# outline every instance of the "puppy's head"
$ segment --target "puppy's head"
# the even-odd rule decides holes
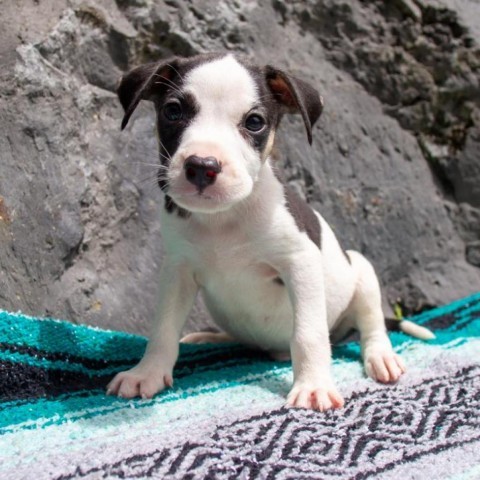
[[[156,109],[161,164],[159,174],[160,187],[181,207],[192,212],[215,212],[225,210],[246,198],[251,193],[259,172],[271,151],[277,126],[283,113],[301,113],[305,125],[309,142],[311,143],[311,128],[322,112],[322,100],[317,91],[305,82],[270,66],[257,67],[230,55],[209,54],[188,58],[175,58],[138,67],[126,74],[119,83],[118,94],[125,112],[122,124],[123,129],[141,99],[153,101]]]

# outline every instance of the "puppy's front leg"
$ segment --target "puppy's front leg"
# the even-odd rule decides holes
[[[290,346],[294,376],[294,384],[287,398],[287,405],[303,408],[312,408],[322,411],[343,406],[344,402],[342,397],[336,389],[330,372],[331,354],[325,297],[321,252],[307,252],[297,254],[293,257],[286,274],[286,283],[294,311],[294,328]]]
[[[162,268],[160,276],[160,295],[156,315],[145,354],[139,364],[127,371],[117,374],[107,387],[107,393],[127,398],[138,396],[145,398],[152,398],[156,393],[173,384],[172,371],[178,356],[180,334],[196,296],[198,288],[192,274],[186,266],[169,264],[168,259]]]

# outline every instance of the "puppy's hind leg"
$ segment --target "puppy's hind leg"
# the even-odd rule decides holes
[[[395,354],[387,334],[381,303],[381,293],[378,281],[372,265],[359,252],[349,251],[348,254],[351,260],[357,279],[356,289],[351,303],[348,309],[347,316],[353,319],[354,326],[360,333],[362,355],[366,372],[369,376],[377,381],[384,383],[396,382],[405,371],[405,367],[401,358]]]

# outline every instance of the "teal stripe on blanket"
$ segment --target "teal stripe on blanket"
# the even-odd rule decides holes
[[[145,350],[146,344],[146,338],[138,335],[99,329],[82,325],[77,325],[49,318],[41,319],[31,317],[18,313],[11,313],[0,310],[0,344],[21,345],[27,347],[40,348],[45,352],[66,354],[72,356],[101,361],[121,361],[126,362],[140,358]],[[181,353],[185,355],[204,355],[204,347],[197,345],[181,345]],[[209,348],[222,351],[228,350],[229,346],[221,345],[216,345]]]
[[[0,335],[1,343],[20,345],[42,349],[47,352],[62,353],[98,360],[108,359],[113,361],[137,358],[143,354],[146,342],[144,338],[136,335],[102,330],[91,327],[77,325],[47,318],[40,320],[17,313],[10,313],[0,310]]]
[[[0,310],[0,345],[19,345],[27,347],[39,348],[43,351],[53,353],[59,353],[75,357],[96,360],[106,362],[121,362],[128,363],[141,357],[145,349],[146,339],[138,335],[102,330],[92,327],[77,325],[46,318],[41,320],[23,315],[10,313]],[[445,306],[439,307],[411,318],[418,324],[424,324],[435,318],[447,315],[456,314],[455,325],[453,329],[461,327],[468,322],[466,328],[472,328],[473,335],[477,329],[470,323],[471,315],[479,311],[480,293]],[[181,356],[186,357],[203,356],[213,352],[229,351],[232,346],[218,345],[181,345]],[[395,332],[391,335],[397,345],[411,338]],[[85,373],[99,374],[95,370],[84,368]],[[70,367],[74,369],[81,367]]]
[[[291,370],[290,363],[273,362],[260,356],[253,359],[244,357],[240,346],[211,345],[203,346],[183,345],[179,362],[186,360],[193,363],[186,375],[176,379],[174,388],[157,397],[154,401],[161,403],[175,400],[182,397],[199,395],[203,393],[232,388],[241,378],[265,376],[285,375]],[[109,358],[102,350],[106,344],[112,345],[117,337],[121,346],[129,339],[134,345],[126,351],[135,351],[138,359],[144,347],[144,339],[137,336],[94,329],[51,320],[40,321],[18,315],[2,313],[0,317],[0,345],[19,344],[34,347],[39,351],[65,353],[65,349],[73,338],[79,338],[81,342],[69,351],[79,358],[99,359],[115,361],[124,360],[118,353]],[[34,423],[29,425],[24,422],[44,419],[43,426],[63,423],[71,420],[70,414],[79,411],[74,418],[84,418],[113,412],[125,408],[125,402],[114,398],[105,396],[102,389],[92,388],[91,390],[69,393],[59,397],[28,401],[22,400],[0,403],[0,434],[12,431],[16,425],[24,424],[22,428],[37,428]],[[434,310],[455,316],[455,321],[447,328],[436,331],[436,337],[429,345],[441,345],[447,348],[457,347],[467,338],[480,337],[480,294],[455,303],[455,307],[443,307]],[[102,369],[90,369],[78,363],[61,360],[48,360],[24,353],[10,353],[8,348],[0,352],[0,361],[16,362],[45,369],[58,369],[84,373],[90,376],[112,375],[122,369],[123,365],[107,366]],[[357,342],[333,347],[334,363],[360,363],[360,348]],[[393,332],[390,337],[398,353],[407,350],[421,342],[400,332]],[[225,355],[220,375],[213,362],[202,367],[195,366],[195,360],[212,354]],[[50,335],[45,337],[43,328],[34,328],[47,321]],[[422,324],[436,316],[429,312],[422,315]],[[67,342],[59,342],[60,332],[67,332]],[[147,403],[135,399],[135,408],[141,408]],[[87,345],[87,356],[83,355],[81,345]]]
[[[74,371],[80,371],[89,375],[111,374],[122,369],[124,365],[108,366],[109,362],[123,362],[129,364],[142,356],[146,343],[146,339],[137,335],[108,331],[85,326],[81,326],[50,319],[39,320],[27,316],[0,311],[0,345],[4,345],[5,352],[0,352],[0,359],[23,362],[46,368],[63,368]],[[436,332],[437,339],[432,342],[441,343],[449,342],[452,336],[478,336],[478,320],[472,319],[472,315],[480,312],[480,293],[446,306],[439,307],[411,319],[416,322],[423,324],[436,317],[456,313],[455,321],[445,330]],[[36,355],[20,354],[8,350],[7,345],[19,345],[36,348],[48,353],[60,353],[80,359],[92,359],[105,362],[105,369],[91,369],[74,360],[47,360]],[[180,360],[185,358],[192,359],[215,353],[235,353],[240,351],[241,347],[229,345],[181,345]],[[357,356],[359,352],[359,343],[352,343],[346,346],[335,347],[335,357]],[[412,338],[400,332],[391,332],[390,336],[394,345],[398,347],[404,343],[413,342]]]
[[[451,314],[459,314],[464,318],[468,318],[468,315],[479,311],[480,292],[463,299],[458,300],[446,305],[435,308],[412,317],[412,320],[419,324],[423,324],[434,318],[445,316]],[[464,314],[460,313],[463,311],[467,312]]]

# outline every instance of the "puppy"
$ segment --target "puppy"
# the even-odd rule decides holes
[[[312,128],[322,112],[323,102],[316,90],[307,83],[271,66],[259,67],[231,54],[210,54],[186,58],[175,58],[134,68],[123,77],[117,93],[125,111],[122,130],[141,100],[151,100],[156,108],[160,158],[158,182],[165,195],[165,207],[162,213],[162,232],[166,255],[162,265],[157,313],[145,355],[136,367],[116,375],[107,388],[108,393],[127,398],[138,396],[149,398],[173,383],[172,372],[178,355],[180,334],[197,294],[200,290],[210,313],[225,334],[199,333],[187,336],[186,341],[234,340],[269,352],[276,358],[291,356],[294,375],[293,386],[287,398],[287,405],[322,410],[343,407],[344,401],[330,373],[331,355],[330,337],[334,342],[354,327],[360,332],[362,356],[367,374],[381,383],[395,382],[406,371],[402,360],[394,353],[386,331],[379,284],[372,265],[359,252],[342,250],[333,232],[323,218],[283,183],[271,158],[277,126],[285,113],[299,113],[303,119],[308,141],[312,143]],[[408,322],[401,322],[400,327],[418,336],[428,337],[430,333]]]

